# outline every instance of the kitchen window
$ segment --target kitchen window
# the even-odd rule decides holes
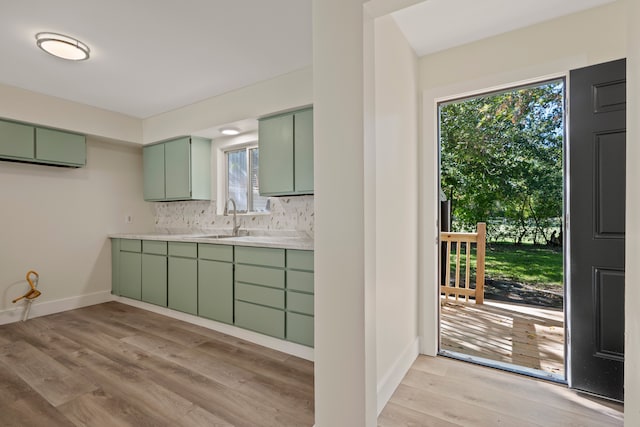
[[[257,146],[252,145],[241,148],[225,151],[226,171],[226,199],[232,198],[236,201],[237,213],[266,212],[268,205],[268,198],[259,195],[259,177],[258,173],[259,163],[259,150]]]

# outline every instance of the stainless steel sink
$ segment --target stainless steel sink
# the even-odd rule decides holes
[[[221,239],[239,237],[244,237],[249,236],[249,232],[246,230],[239,230],[237,237],[231,234],[217,234],[203,235],[199,235],[196,237],[203,238],[210,238]]]

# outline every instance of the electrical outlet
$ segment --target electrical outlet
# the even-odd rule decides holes
[[[128,224],[132,224],[133,222],[133,216],[131,215],[126,215],[125,218],[125,223]]]

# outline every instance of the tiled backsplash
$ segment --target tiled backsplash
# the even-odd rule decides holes
[[[290,231],[303,232],[313,238],[314,228],[314,205],[313,196],[297,196],[293,197],[270,197],[270,212],[265,214],[243,215],[238,215],[238,221],[242,229],[253,229],[269,231]],[[203,230],[226,229],[232,229],[232,216],[216,215],[216,201],[185,201],[183,202],[163,202],[154,204],[155,214],[155,226],[157,231],[184,232],[198,232]]]

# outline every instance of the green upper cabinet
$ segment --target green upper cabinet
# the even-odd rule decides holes
[[[0,121],[0,154],[3,158],[24,159],[35,159],[35,131],[33,126],[10,122]]]
[[[314,183],[313,178],[314,174],[313,163],[313,109],[307,109],[294,114],[294,180],[296,193],[302,193],[309,194],[313,193],[314,187]]]
[[[36,128],[36,160],[48,163],[72,166],[81,166],[86,164],[86,147],[85,136],[50,129]]]
[[[0,120],[0,159],[61,166],[80,167],[86,165],[86,141],[84,135],[51,129],[38,127],[33,125]]]
[[[286,195],[313,194],[313,110],[310,108],[293,112],[260,119],[259,126],[259,186],[261,195]]]
[[[198,200],[209,200],[211,196],[211,142],[207,139],[196,137],[183,137],[143,147],[144,193],[144,199],[148,201]]]
[[[164,144],[157,144],[143,147],[143,165],[144,175],[143,192],[145,200],[163,200],[165,197],[165,148]]]

